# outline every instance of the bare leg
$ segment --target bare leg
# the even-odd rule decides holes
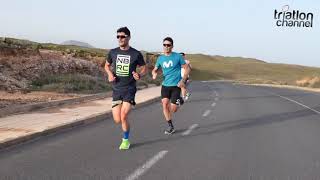
[[[168,98],[164,98],[162,99],[163,113],[165,117],[166,121],[168,121],[172,119],[172,113],[170,107],[170,100]]]
[[[119,124],[121,121],[121,112],[122,104],[118,105],[112,108],[112,110],[113,118],[116,124]]]
[[[130,130],[130,125],[128,121],[128,116],[131,110],[131,104],[127,102],[123,102],[123,104],[121,110],[121,121],[122,129],[125,133],[126,132]]]

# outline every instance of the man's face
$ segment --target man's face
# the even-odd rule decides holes
[[[123,32],[119,32],[118,34],[117,32],[117,36],[118,42],[120,47],[125,47],[129,44],[130,36],[127,35]]]
[[[164,53],[171,53],[173,48],[173,46],[171,42],[166,40],[166,41],[163,42],[163,45]]]

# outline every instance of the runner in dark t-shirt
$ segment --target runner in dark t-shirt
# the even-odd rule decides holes
[[[108,53],[107,59],[107,62],[112,65],[113,73],[116,78],[115,82],[113,84],[113,90],[125,90],[129,87],[135,87],[136,85],[136,81],[133,76],[132,72],[136,71],[136,67],[145,65],[145,63],[143,57],[141,53],[135,49],[131,47],[130,46],[128,50],[121,50],[120,47],[113,49]]]
[[[119,43],[119,47],[111,50],[108,54],[106,62],[105,69],[108,75],[108,79],[112,84],[113,95],[112,106],[112,111],[114,120],[117,124],[121,123],[123,132],[123,137],[122,142],[119,148],[121,150],[125,150],[129,149],[130,145],[129,138],[130,127],[129,123],[127,119],[132,105],[135,105],[136,84],[136,80],[139,80],[142,76],[146,74],[146,70],[145,63],[143,57],[141,53],[135,49],[129,46],[130,36],[130,30],[126,27],[122,27],[117,30],[117,38]],[[140,65],[140,73],[136,73],[136,68]]]

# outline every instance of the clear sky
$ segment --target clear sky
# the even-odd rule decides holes
[[[320,67],[320,0],[314,0],[215,0],[199,0],[195,1],[177,0],[163,0],[159,1],[141,0],[51,0],[1,0],[0,19],[0,36],[6,36],[27,39],[40,42],[47,42],[60,43],[67,40],[80,40],[101,48],[113,48],[117,46],[116,35],[116,29],[121,26],[127,26],[131,30],[132,36],[131,45],[139,50],[162,51],[162,39],[166,36],[172,36],[175,42],[175,51],[183,51],[189,53],[201,53],[215,55],[251,57],[261,59],[269,62],[297,64]],[[291,9],[314,13],[314,28],[294,28],[276,27],[273,17],[275,9],[281,10],[284,4],[289,4]]]

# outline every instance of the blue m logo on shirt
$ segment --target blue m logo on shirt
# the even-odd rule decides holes
[[[173,61],[171,60],[167,62],[163,62],[163,66],[164,68],[168,68],[173,66]]]

